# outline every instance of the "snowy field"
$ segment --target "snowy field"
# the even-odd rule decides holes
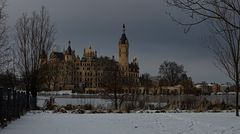
[[[234,116],[234,113],[153,113],[149,114],[145,113],[119,114],[63,114],[41,113],[28,113],[28,114],[17,120],[11,123],[10,125],[3,129],[0,129],[0,134],[240,134],[240,118]]]

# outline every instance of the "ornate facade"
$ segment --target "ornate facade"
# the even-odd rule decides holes
[[[124,77],[130,77],[134,78],[134,81],[139,81],[139,70],[138,63],[135,57],[132,62],[129,63],[128,58],[129,60],[129,43],[125,31],[125,25],[123,25],[123,32],[121,37],[119,41],[119,61],[115,61],[114,56],[112,58],[106,57],[97,57],[97,51],[93,50],[91,46],[89,48],[85,48],[82,57],[76,55],[74,50],[72,50],[70,40],[68,43],[68,48],[63,52],[58,52],[52,51],[48,59],[47,56],[43,56],[43,63],[47,63],[49,72],[47,74],[48,78],[46,84],[42,88],[54,90],[72,90],[84,87],[86,93],[97,92],[101,87],[101,77],[103,74],[104,69],[111,65],[111,63],[116,63],[119,67],[123,73]]]

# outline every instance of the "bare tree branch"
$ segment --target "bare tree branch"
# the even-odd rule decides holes
[[[214,38],[212,38],[213,42],[209,47],[215,55],[215,59],[218,64],[218,68],[225,72],[229,77],[231,79],[235,82],[236,88],[236,116],[239,116],[238,108],[240,80],[240,22],[240,4],[239,0],[167,0],[166,2],[170,5],[182,10],[188,15],[192,18],[192,22],[188,23],[182,22],[178,20],[171,16],[170,17],[176,22],[181,25],[184,25],[190,27],[201,23],[208,22],[212,29],[212,33],[214,34]]]
[[[29,16],[25,13],[17,20],[16,27],[16,40],[17,48],[19,59],[18,66],[19,64],[19,71],[21,72],[23,80],[24,80],[26,90],[31,92],[33,97],[37,97],[37,89],[39,88],[40,82],[39,84],[41,62],[40,64],[42,52],[44,52],[47,56],[53,44],[55,39],[55,27],[52,23],[45,7],[42,7],[39,13],[33,12],[31,16]]]
[[[7,32],[8,29],[6,25],[7,14],[5,13],[6,7],[6,0],[0,0],[0,72],[6,71],[7,69],[7,65],[11,60],[10,54],[11,50],[11,46],[10,48],[8,41],[8,36]]]

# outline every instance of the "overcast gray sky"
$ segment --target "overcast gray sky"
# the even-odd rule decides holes
[[[157,75],[159,65],[165,60],[175,61],[180,64],[184,65],[185,69],[195,82],[207,81],[210,82],[225,82],[229,80],[225,74],[224,74],[215,67],[213,63],[213,56],[210,51],[206,47],[206,37],[209,32],[204,24],[193,28],[188,34],[184,34],[183,27],[171,21],[170,17],[165,13],[169,11],[182,20],[187,19],[178,11],[169,7],[161,0],[8,0],[7,12],[9,17],[8,19],[9,25],[13,27],[16,22],[16,19],[24,12],[30,13],[34,10],[40,11],[41,6],[45,6],[48,10],[51,16],[52,21],[56,24],[57,30],[57,36],[56,40],[57,50],[62,51],[68,40],[71,40],[72,44],[72,48],[76,50],[76,53],[82,56],[84,48],[91,46],[98,51],[98,55],[118,57],[118,41],[121,35],[122,23],[126,24],[127,31],[126,31],[130,44],[130,57],[131,61],[135,57],[139,58],[140,68],[140,73],[149,73],[154,76]]]

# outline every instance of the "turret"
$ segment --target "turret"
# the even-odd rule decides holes
[[[92,59],[97,58],[97,51],[94,51],[91,46],[90,47],[86,49],[84,47],[84,52],[83,57],[88,59]]]
[[[128,57],[129,53],[128,48],[129,50],[129,45],[128,40],[126,36],[126,32],[125,34],[126,30],[124,23],[122,29],[122,34],[120,39],[119,42],[119,63],[124,70],[128,70]]]
[[[70,61],[74,60],[75,56],[75,51],[72,50],[71,45],[71,41],[68,41],[68,47],[64,54],[65,56],[65,61]]]

